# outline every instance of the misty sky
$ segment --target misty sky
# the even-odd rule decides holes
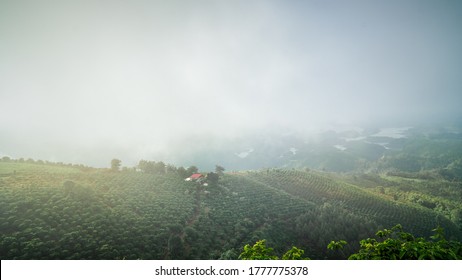
[[[272,127],[290,127],[300,130],[317,128],[329,124],[360,124],[377,121],[390,123],[431,119],[461,120],[462,85],[462,1],[320,1],[96,1],[44,1],[0,0],[0,155],[107,166],[112,157],[121,157],[124,163],[131,164],[142,158],[147,159],[177,141],[206,137],[233,137],[243,132]],[[184,148],[193,148],[195,143],[192,139]]]

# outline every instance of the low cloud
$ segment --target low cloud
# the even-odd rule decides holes
[[[17,157],[32,157],[62,161],[75,161],[93,165],[104,165],[113,157],[123,155],[130,161],[173,151],[174,147],[189,140],[230,138],[273,127],[308,130],[334,124],[365,124],[373,122],[401,122],[431,119],[460,120],[461,88],[459,75],[462,71],[462,36],[460,32],[462,7],[459,3],[416,1],[359,2],[291,1],[235,1],[231,2],[199,1],[193,5],[180,1],[132,1],[128,2],[106,1],[67,1],[36,3],[32,1],[3,1],[0,5],[0,61],[0,153]]]

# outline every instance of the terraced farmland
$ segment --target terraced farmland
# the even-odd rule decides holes
[[[375,188],[359,186],[328,173],[287,170],[266,170],[223,174],[216,185],[206,185],[186,181],[176,173],[150,174],[129,170],[115,172],[105,169],[84,168],[73,166],[39,166],[27,163],[9,163],[1,162],[0,170],[0,256],[5,259],[236,259],[244,245],[264,238],[277,253],[285,252],[293,246],[305,249],[307,256],[316,259],[343,258],[358,248],[358,241],[371,235],[378,229],[400,223],[408,230],[418,235],[426,235],[437,225],[442,225],[452,238],[461,239],[459,228],[450,219],[436,211],[416,204],[393,200],[389,195],[376,192]],[[349,243],[344,252],[328,253],[326,247],[330,240],[346,239]]]

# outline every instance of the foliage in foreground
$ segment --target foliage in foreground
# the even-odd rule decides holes
[[[457,241],[449,241],[444,237],[443,228],[439,227],[433,230],[435,233],[430,240],[420,237],[415,237],[411,234],[404,231],[401,225],[398,224],[392,228],[378,231],[375,235],[382,241],[372,238],[368,238],[360,241],[360,248],[358,252],[350,255],[349,260],[458,260],[462,259],[462,243]],[[266,240],[259,240],[253,246],[245,245],[238,259],[247,260],[277,260],[280,258],[274,254],[272,248],[266,246]],[[304,250],[298,248],[294,246],[282,256],[281,260],[309,260],[309,258],[303,258]],[[339,241],[331,241],[327,248],[331,250],[341,250],[348,242],[341,240]]]
[[[376,235],[381,241],[374,238],[368,238],[360,241],[360,249],[357,253],[350,255],[349,260],[453,260],[462,259],[462,243],[457,241],[449,241],[444,237],[443,228],[439,227],[433,230],[436,233],[431,237],[431,241],[421,237],[415,237],[411,234],[403,231],[402,226],[398,224],[392,228],[378,231]],[[328,245],[328,249],[334,250],[343,248],[346,242],[342,240],[340,241],[333,241]]]
[[[267,247],[266,244],[266,240],[258,240],[252,247],[248,244],[244,246],[243,251],[240,255],[238,259],[245,260],[276,260],[280,259],[285,260],[308,260],[308,258],[303,258],[304,250],[298,248],[294,246],[289,250],[280,258],[273,253],[273,248]]]

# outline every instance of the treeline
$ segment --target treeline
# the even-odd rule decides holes
[[[81,164],[77,164],[60,162],[56,162],[45,160],[39,160],[41,159],[36,160],[29,158],[25,159],[25,158],[14,159],[7,156],[4,156],[0,158],[0,162],[11,163],[24,163],[40,165],[48,165],[53,166],[70,167],[79,168],[79,169],[84,171],[86,170],[90,170],[95,169],[95,168]]]
[[[190,176],[195,173],[199,173],[199,169],[195,166],[191,166],[187,168],[181,167],[177,167],[173,165],[164,163],[165,162],[159,161],[158,162],[154,161],[140,160],[136,168],[139,171],[150,174],[155,174],[159,175],[166,174],[176,174],[181,177],[186,178]]]
[[[163,175],[164,174],[176,174],[182,178],[186,178],[192,175],[192,174],[199,173],[198,167],[194,165],[186,168],[184,167],[178,167],[174,165],[165,163],[162,161],[157,161],[140,160],[137,166],[131,167],[121,167],[121,160],[115,158],[111,160],[109,169],[113,171],[137,171],[149,174]],[[85,164],[76,164],[60,162],[54,162],[46,160],[37,160],[30,158],[25,159],[23,158],[15,159],[7,156],[0,157],[0,162],[11,163],[24,163],[38,165],[55,166],[64,167],[68,167],[77,168],[83,171],[94,171],[100,169],[84,165]]]
[[[168,174],[175,174],[182,178],[187,178],[194,174],[199,173],[199,168],[193,165],[187,168],[181,167],[177,167],[173,165],[169,164],[165,164],[164,162],[160,161],[159,162],[153,161],[141,160],[137,166],[136,170],[146,173],[151,174],[161,175]],[[216,165],[215,172],[209,172],[203,177],[207,179],[207,182],[213,184],[217,184],[220,177],[224,175],[225,168],[219,165]]]

